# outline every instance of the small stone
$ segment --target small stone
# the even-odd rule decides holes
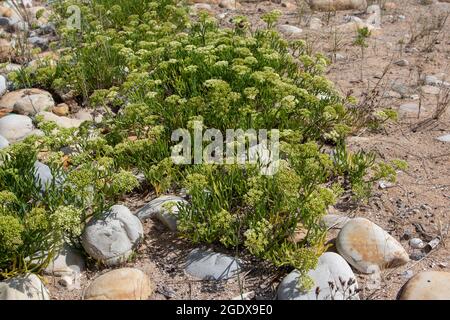
[[[414,275],[413,271],[412,270],[408,270],[400,274],[403,277],[407,279],[409,279],[413,277]]]
[[[176,232],[177,228],[177,222],[178,204],[187,203],[184,199],[176,196],[161,196],[151,201],[136,213],[136,215],[139,219],[144,220],[149,218],[155,216],[172,231]]]
[[[50,300],[48,291],[40,279],[34,274],[29,274],[27,275],[13,278],[0,282],[0,300]]]
[[[419,105],[415,103],[407,103],[400,106],[400,111],[408,113],[416,113],[416,115],[419,111]],[[422,105],[421,110],[422,111],[424,111],[424,107]]]
[[[411,92],[411,90],[406,86],[400,83],[394,83],[391,88],[393,88],[391,89],[401,95],[402,99],[403,98],[410,96]]]
[[[104,274],[95,279],[86,290],[83,299],[86,300],[147,300],[154,292],[155,286],[146,274],[137,269],[129,268],[124,268],[111,271]]]
[[[28,41],[32,46],[37,47],[43,50],[47,50],[48,48],[49,43],[49,39],[45,37],[38,36],[35,36],[28,38]]]
[[[351,220],[349,217],[335,214],[326,214],[322,219],[322,223],[324,224],[327,229],[341,229],[347,222]]]
[[[409,280],[404,286],[401,291],[400,300],[450,300],[450,273],[439,271],[428,271],[426,272],[421,272]]]
[[[185,270],[191,276],[204,280],[226,280],[235,276],[241,272],[240,262],[236,258],[219,253],[212,252],[199,249],[194,249],[188,254]]]
[[[436,95],[440,94],[441,90],[440,88],[434,86],[426,85],[421,87],[421,91],[425,94]]]
[[[241,301],[248,300],[252,300],[255,296],[255,292],[253,291],[245,293],[244,293],[237,296],[231,299],[232,300],[243,300]]]
[[[344,225],[338,236],[336,242],[336,246],[339,253],[355,268],[364,273],[371,273],[374,267],[381,269],[388,267],[395,267],[407,263],[409,259],[408,255],[400,243],[379,226],[372,222],[364,218],[354,218]]]
[[[308,274],[314,281],[314,288],[306,292],[299,287],[299,272],[295,270],[285,277],[277,289],[277,298],[280,300],[333,300],[358,299],[356,278],[352,270],[345,260],[337,254],[332,252],[325,252],[319,259],[317,267],[309,271]],[[335,289],[330,288],[330,281]]]
[[[279,31],[289,38],[295,38],[301,36],[301,35],[303,31],[302,29],[291,25],[285,24],[278,26]]]
[[[413,238],[409,240],[409,244],[411,248],[416,249],[422,249],[425,245],[423,241],[421,239],[417,238]]]
[[[395,186],[395,184],[387,181],[381,180],[380,180],[378,184],[380,189],[386,189],[391,188]]]
[[[4,117],[0,118],[0,134],[10,142],[15,142],[19,141],[23,139],[33,131],[33,124],[31,119],[28,116],[11,114]]]
[[[398,66],[405,67],[403,66],[408,66],[409,64],[408,60],[404,59],[401,59],[394,62],[394,64]]]
[[[62,103],[52,108],[52,112],[57,115],[60,116],[66,116],[68,115],[70,110],[69,111],[69,107],[66,103]]]
[[[109,266],[117,265],[125,261],[132,253],[143,237],[143,227],[139,219],[131,213],[129,209],[122,205],[115,205],[109,210],[103,213],[101,216],[92,218],[87,225],[82,236],[82,244],[87,253],[93,258]]]
[[[416,261],[422,260],[426,255],[426,254],[421,251],[415,251],[410,254],[410,259]]]
[[[450,134],[446,134],[448,135],[444,135],[437,138],[436,139],[442,142],[450,142]]]

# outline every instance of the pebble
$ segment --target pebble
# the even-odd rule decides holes
[[[409,244],[411,248],[416,249],[420,249],[424,248],[425,244],[421,239],[417,238],[413,238],[409,240]]]
[[[279,31],[285,35],[286,36],[292,38],[300,37],[303,31],[302,29],[291,25],[284,24],[278,26]]]
[[[191,276],[204,280],[226,280],[236,276],[241,270],[241,262],[233,257],[224,254],[198,249],[194,249],[188,254],[185,270]]]

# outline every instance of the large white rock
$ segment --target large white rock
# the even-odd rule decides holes
[[[116,205],[101,215],[90,220],[85,229],[82,236],[82,244],[87,253],[93,258],[109,266],[117,265],[125,261],[132,254],[133,250],[139,243],[143,236],[143,227],[139,219],[131,213],[129,209],[122,205]]]
[[[355,275],[350,267],[344,259],[336,253],[326,252],[320,257],[316,268],[307,272],[314,282],[314,286],[311,290],[304,292],[299,289],[299,272],[295,270],[285,277],[278,287],[277,296],[279,300],[335,300],[358,299],[358,294],[355,290],[358,288]],[[333,285],[333,290],[330,284],[330,281]]]
[[[5,148],[9,146],[9,141],[7,139],[0,135],[0,149],[1,149]]]
[[[59,116],[51,112],[48,112],[45,111],[38,113],[38,116],[42,116],[45,122],[55,122],[59,127],[66,128],[78,128],[82,123],[82,121],[77,119],[68,118],[68,117]]]
[[[128,268],[124,268],[111,271],[104,274],[95,279],[86,290],[84,294],[84,300],[146,300],[154,293],[155,285],[150,280],[148,276],[138,269]]]
[[[40,279],[34,274],[29,274],[24,276],[12,278],[2,282],[0,282],[0,300],[50,300],[48,291]]]
[[[418,274],[409,280],[402,289],[400,297],[401,300],[450,300],[450,272],[429,271]]]
[[[21,115],[10,114],[0,119],[0,134],[10,142],[14,142],[19,141],[23,139],[33,131],[33,125],[32,121],[29,117]]]
[[[355,268],[364,273],[371,273],[384,268],[398,266],[406,263],[410,260],[407,253],[400,243],[380,227],[374,223],[364,218],[354,218],[345,224],[338,236],[336,242],[336,246],[339,253]]]
[[[177,223],[178,203],[188,203],[182,198],[177,196],[169,195],[167,196],[161,196],[151,201],[138,211],[136,214],[139,219],[144,220],[154,216],[157,218],[171,230],[175,232],[177,229]]]
[[[52,108],[56,105],[51,94],[43,90],[39,90],[40,92],[26,94],[15,102],[13,107],[13,111],[20,114],[29,115],[34,115],[38,113]],[[29,91],[23,91],[28,92]]]
[[[320,11],[329,11],[350,10],[354,10],[356,9],[361,10],[365,10],[367,7],[367,0],[309,0],[310,9]]]

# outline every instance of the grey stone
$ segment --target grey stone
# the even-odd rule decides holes
[[[199,249],[195,249],[190,252],[187,258],[187,262],[184,270],[190,275],[203,280],[226,280],[235,276],[241,272],[241,262],[233,257],[219,253],[212,252]]]
[[[180,203],[188,203],[183,198],[176,196],[168,195],[170,196],[161,196],[151,201],[138,211],[136,215],[139,219],[144,220],[154,216],[157,218],[171,230],[176,232],[177,228],[177,217],[178,209],[177,205]]]
[[[0,96],[2,96],[6,93],[8,88],[7,89],[7,85],[6,78],[2,75],[0,75]]]
[[[410,244],[411,248],[418,249],[422,249],[425,245],[425,244],[421,239],[417,238],[413,238],[409,240],[409,246]]]
[[[327,214],[322,218],[322,222],[325,226],[326,228],[331,229],[341,229],[347,222],[351,220],[349,217],[335,214]]]
[[[48,49],[49,39],[44,37],[37,36],[33,36],[33,37],[28,38],[28,42],[32,45],[36,47],[38,47],[44,50]]]
[[[291,25],[283,24],[285,25],[279,25],[278,27],[279,31],[285,35],[285,36],[295,38],[301,35],[303,31],[302,29]]]
[[[404,59],[401,59],[394,62],[395,65],[405,67],[403,66],[408,66],[409,64],[408,60]]]
[[[45,269],[44,271],[46,274],[58,276],[63,277],[61,276],[71,275],[75,273],[81,274],[80,273],[85,270],[85,262],[81,253],[77,250],[67,245],[65,245],[60,252],[56,255]]]
[[[9,146],[9,143],[7,139],[0,135],[0,149],[1,149],[5,148]]]
[[[400,111],[408,113],[418,113],[419,111],[419,105],[416,103],[407,103],[400,106]],[[422,105],[421,110],[422,111],[424,111],[424,107]]]
[[[129,209],[122,205],[116,205],[98,217],[92,218],[87,225],[82,236],[82,244],[87,253],[93,258],[109,266],[117,265],[125,261],[132,253],[134,248],[136,248],[143,236],[143,227],[139,219],[131,213]]]
[[[304,291],[299,288],[299,279],[300,273],[296,270],[287,275],[280,284],[277,291],[277,298],[280,300],[334,300],[358,299],[358,294],[355,292],[358,287],[356,278],[352,270],[345,260],[336,253],[326,252],[319,259],[317,267],[309,271],[308,274],[314,282],[314,287],[308,291]],[[330,282],[333,283],[334,289],[331,289]],[[318,290],[318,295],[316,294]]]
[[[49,300],[49,294],[43,283],[41,281],[35,274],[27,274],[27,275],[19,277],[12,278],[0,283],[0,300]]]
[[[29,117],[21,115],[10,114],[0,119],[0,134],[10,142],[14,142],[19,141],[25,138],[29,134],[33,131],[33,126],[32,121]]]

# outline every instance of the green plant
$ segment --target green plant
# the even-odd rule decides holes
[[[360,47],[361,55],[361,61],[360,76],[361,82],[363,79],[363,74],[365,59],[365,48],[368,48],[367,39],[371,36],[371,32],[368,27],[364,27],[362,28],[358,28],[357,31],[357,36],[353,44]]]
[[[63,204],[82,210],[81,220],[102,210],[138,184],[129,170],[141,171],[157,195],[186,188],[190,203],[179,205],[178,226],[181,235],[195,242],[218,243],[230,248],[243,249],[278,266],[296,267],[303,275],[316,264],[317,258],[325,249],[325,231],[319,222],[328,207],[336,202],[342,187],[336,182],[340,176],[348,177],[355,193],[366,195],[375,179],[393,174],[390,166],[375,162],[373,155],[347,153],[346,149],[338,149],[337,158],[333,159],[323,151],[326,144],[335,145],[343,141],[354,125],[354,119],[347,106],[353,102],[353,97],[341,97],[324,75],[328,61],[322,54],[313,54],[305,41],[286,41],[273,29],[281,13],[273,11],[262,16],[268,27],[252,33],[246,17],[234,17],[232,29],[220,28],[214,18],[203,12],[190,21],[180,1],[95,0],[91,1],[63,1],[56,4],[61,42],[67,49],[62,51],[56,65],[42,65],[15,75],[15,83],[17,87],[38,84],[59,93],[72,92],[77,100],[106,113],[101,124],[87,123],[76,130],[57,129],[51,124],[39,124],[46,135],[34,141],[65,175],[67,181],[55,190],[64,190],[64,197],[51,197],[63,202],[43,206],[51,212]],[[175,165],[170,157],[175,142],[171,141],[172,131],[183,128],[193,135],[193,121],[201,121],[203,130],[213,128],[225,133],[226,129],[259,130],[279,129],[281,157],[279,171],[271,177],[262,175],[257,164],[213,164]],[[83,13],[82,30],[68,30],[63,23],[63,14],[69,4],[77,4]],[[60,150],[67,146],[75,150],[68,157],[69,165],[63,169]],[[5,231],[5,239],[14,246],[17,233]],[[302,278],[303,287],[312,287],[307,278]],[[304,236],[296,240],[297,231],[304,231]],[[368,179],[369,170],[376,173]],[[37,191],[25,189],[24,194]]]

